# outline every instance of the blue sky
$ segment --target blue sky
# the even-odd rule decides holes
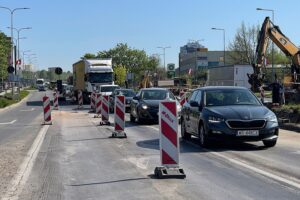
[[[298,46],[300,42],[300,29],[298,25],[300,0],[292,0],[287,1],[279,0],[253,0],[249,1],[235,0],[213,0],[207,1],[193,0],[67,0],[0,0],[0,6],[12,8],[27,7],[31,9],[16,11],[14,15],[14,27],[19,28],[31,26],[32,30],[21,31],[20,36],[28,38],[20,41],[20,50],[32,50],[36,55],[36,66],[40,69],[59,66],[66,70],[71,70],[72,64],[79,60],[81,56],[88,52],[93,53],[103,50],[107,50],[113,47],[118,43],[126,43],[131,47],[144,50],[149,54],[162,53],[162,49],[157,49],[158,46],[172,46],[166,50],[166,63],[175,63],[178,67],[178,55],[180,46],[184,45],[190,39],[196,40],[205,39],[201,43],[211,50],[223,50],[223,39],[221,31],[213,31],[210,27],[226,28],[226,46],[233,39],[237,29],[243,21],[247,25],[260,25],[266,16],[272,12],[255,11],[257,7],[275,9],[275,23],[279,25],[284,34]],[[10,26],[10,13],[6,10],[0,8],[0,30],[10,36],[10,31],[5,27]]]

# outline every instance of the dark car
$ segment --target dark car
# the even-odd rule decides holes
[[[206,146],[215,139],[232,139],[242,141],[263,141],[264,145],[268,147],[272,147],[276,145],[279,131],[277,118],[275,114],[262,104],[252,92],[246,88],[240,87],[221,87],[215,86],[217,87],[205,87],[194,90],[188,101],[183,106],[181,116],[181,134],[183,139],[189,139],[193,135],[199,138],[199,142],[201,146]]]
[[[126,96],[125,97],[125,104],[126,112],[129,112],[130,110],[130,106],[132,99],[136,94],[134,91],[135,90],[129,89],[116,89],[112,94],[110,98],[110,112],[113,112],[114,108],[115,98],[115,96],[120,95]]]
[[[130,121],[133,122],[136,120],[140,123],[142,123],[146,121],[158,121],[158,119],[159,105],[160,101],[168,99],[173,100],[175,100],[177,104],[177,108],[178,116],[180,116],[181,107],[177,100],[176,100],[174,96],[168,89],[160,88],[144,88],[139,91],[136,96],[132,98],[130,109],[131,107],[130,114]]]

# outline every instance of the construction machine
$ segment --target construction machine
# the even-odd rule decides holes
[[[275,45],[279,47],[279,48],[285,55],[291,59],[291,72],[288,76],[284,77],[284,85],[290,89],[296,91],[293,96],[294,100],[300,101],[299,89],[300,81],[298,76],[300,69],[300,53],[299,48],[288,39],[282,32],[279,27],[273,24],[269,17],[266,17],[262,25],[258,38],[258,43],[256,49],[255,64],[253,64],[254,74],[248,75],[249,79],[249,82],[252,86],[252,91],[257,91],[262,84],[264,79],[264,75],[262,72],[262,68],[265,67],[266,53],[269,41],[269,40],[273,41]],[[299,98],[295,97],[298,96]]]
[[[150,80],[150,72],[148,71],[146,71],[142,77],[142,79],[139,85],[140,90],[142,88],[149,88],[153,86],[152,82]]]

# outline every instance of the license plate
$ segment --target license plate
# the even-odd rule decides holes
[[[257,130],[240,130],[237,132],[237,136],[258,136],[259,135],[259,131]]]

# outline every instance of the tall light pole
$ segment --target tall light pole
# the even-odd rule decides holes
[[[225,55],[226,57],[225,52],[225,47],[226,49],[225,42],[225,29],[221,28],[211,28],[212,30],[216,30],[223,31],[223,38],[224,52],[224,67],[226,64],[226,62]]]
[[[21,59],[20,58],[20,44],[19,40],[23,38],[20,38],[20,31],[25,30],[33,29],[30,27],[25,27],[23,28],[18,28],[20,29],[14,28],[12,29],[17,31],[17,60]],[[17,71],[17,69],[15,69],[15,74]],[[6,28],[10,28],[12,27],[8,27]]]
[[[11,29],[11,53],[10,66],[14,66],[14,53],[13,38],[13,15],[15,11],[19,10],[30,9],[28,8],[19,8],[11,9],[7,7],[4,7],[0,6],[0,8],[5,9],[9,11],[11,15],[11,27],[10,25]],[[14,100],[14,85],[13,83],[12,92],[12,97]],[[15,70],[15,75],[16,73],[16,68]]]
[[[273,82],[275,80],[274,71],[274,43],[272,40],[272,78]],[[274,19],[274,12],[276,12],[272,9],[266,9],[260,8],[256,8],[257,11],[263,11],[272,12],[272,20],[273,24],[275,24]]]
[[[165,66],[165,49],[170,48],[172,47],[169,46],[165,46],[167,47],[156,47],[162,49],[163,49],[164,63],[164,69],[166,69]]]
[[[13,15],[15,11],[19,10],[30,9],[28,8],[19,8],[11,9],[7,7],[4,7],[0,6],[0,8],[5,9],[9,11],[11,15],[11,27],[10,25],[11,33],[11,46],[12,44],[11,51],[11,59],[10,63],[13,67],[14,61],[14,57],[13,42]],[[16,74],[16,71],[15,72]]]

